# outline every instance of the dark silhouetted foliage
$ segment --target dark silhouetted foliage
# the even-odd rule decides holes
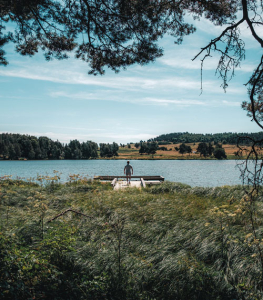
[[[113,142],[113,144],[110,144],[100,143],[100,156],[103,157],[113,157],[118,156],[118,153],[119,147],[117,143]]]
[[[0,158],[5,159],[10,159],[15,160],[23,158],[32,160],[35,159],[41,160],[42,159],[80,159],[97,158],[98,156],[97,151],[98,147],[97,143],[90,141],[80,143],[79,141],[75,140],[72,141],[68,144],[64,145],[58,141],[54,141],[46,137],[38,137],[27,135],[2,133],[0,136]]]
[[[248,144],[250,143],[249,139],[246,139],[246,137],[256,138],[259,139],[263,139],[263,132],[251,133],[235,133],[227,132],[229,133],[206,134],[199,134],[184,132],[179,132],[177,133],[163,134],[153,139],[153,140],[158,142],[159,145],[166,144],[173,142],[174,144],[181,143],[190,143],[203,142],[208,143],[210,142],[228,144],[237,144],[239,138],[239,144]]]

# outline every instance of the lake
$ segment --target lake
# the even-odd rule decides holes
[[[134,169],[134,175],[160,175],[169,181],[186,183],[192,186],[197,186],[212,187],[226,185],[232,185],[241,184],[240,172],[236,166],[236,160],[181,160],[135,160],[130,162]],[[126,161],[122,160],[46,160],[44,161],[0,161],[0,176],[7,175],[12,175],[14,180],[16,177],[29,178],[34,178],[38,175],[52,175],[54,170],[61,172],[61,181],[67,181],[70,174],[78,174],[92,178],[96,175],[123,175],[123,171]]]

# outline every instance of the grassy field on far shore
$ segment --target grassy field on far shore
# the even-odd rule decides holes
[[[127,144],[125,147],[119,147],[119,152],[118,150],[119,156],[115,159],[128,159],[132,160],[141,159],[159,159],[157,160],[164,159],[181,159],[185,160],[192,159],[216,159],[212,157],[205,157],[207,158],[201,157],[199,153],[196,153],[197,147],[198,147],[198,143],[187,143],[185,144],[191,146],[192,150],[192,154],[185,154],[183,155],[179,153],[179,152],[175,150],[175,146],[179,148],[180,144],[168,144],[160,146],[161,147],[165,147],[169,150],[168,151],[158,150],[157,151],[155,155],[140,154],[138,149],[133,145],[135,144],[131,144],[131,148],[128,148]],[[226,153],[228,159],[237,159],[237,156],[235,156],[235,152],[237,152],[239,148],[235,145],[231,145],[227,144],[226,145],[222,145]]]

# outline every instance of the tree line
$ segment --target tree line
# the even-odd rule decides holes
[[[81,143],[77,140],[70,141],[68,144],[63,144],[58,141],[54,141],[44,136],[38,137],[27,135],[4,133],[0,134],[0,159],[12,159],[14,160],[23,158],[24,159],[29,159],[31,160],[36,159],[40,160],[45,159],[81,159],[98,158],[98,147],[97,143],[90,141],[83,142]]]
[[[0,136],[0,159],[10,159],[14,160],[21,159],[28,159],[32,160],[36,159],[40,160],[45,159],[85,159],[103,157],[109,158],[118,156],[119,146],[115,141],[111,144],[102,143],[98,144],[92,141],[80,142],[76,139],[72,140],[68,144],[64,144],[58,141],[54,141],[47,137],[42,136],[40,137],[26,135],[6,133],[2,133]],[[217,158],[226,158],[224,149],[222,148],[222,144],[231,144],[231,140],[234,144],[234,139],[238,135],[233,133],[211,134],[193,134],[185,132],[187,133],[178,133],[162,135],[146,142],[142,141],[133,144],[138,149],[140,154],[154,155],[157,150],[169,151],[161,144],[176,143],[181,140],[183,141],[179,146],[174,148],[182,155],[186,153],[191,154],[192,150],[190,146],[184,144],[198,141],[199,143],[197,151],[202,157],[213,156]],[[216,137],[225,137],[222,142],[212,141],[213,136]],[[246,142],[245,138],[249,134],[239,134],[242,143],[242,139]],[[250,136],[258,135],[258,138],[262,133],[251,133]],[[127,144],[128,148],[131,148],[131,144]],[[125,145],[120,144],[120,147],[124,147]],[[198,136],[201,140],[196,140]],[[211,146],[213,142],[215,147]],[[204,140],[208,140],[208,142],[204,142]]]
[[[100,143],[100,156],[103,157],[113,157],[118,156],[118,153],[119,147],[117,143],[113,142],[113,144],[110,144]]]
[[[263,140],[263,132],[249,133],[234,133],[230,132],[211,134],[198,134],[186,132],[179,132],[175,133],[163,134],[153,139],[148,141],[156,141],[160,145],[170,143],[176,144],[179,143],[192,143],[201,142],[210,143],[214,142],[216,144],[220,143],[223,144],[249,144],[251,140],[248,138],[259,140]]]
[[[200,154],[200,156],[206,157],[210,157],[212,156],[218,159],[225,159],[228,157],[227,156],[224,149],[223,150],[222,144],[216,143],[215,142],[214,147],[211,142],[208,143],[202,142],[198,144],[198,146],[196,152]],[[183,154],[187,153],[190,155],[192,152],[192,147],[183,143],[178,146],[180,147],[175,147],[175,150],[179,152],[179,153],[183,155]]]
[[[136,143],[135,146],[136,148],[140,147],[139,152],[141,154],[146,154],[154,156],[153,155],[155,154],[158,149],[158,143],[156,142],[148,142],[146,143],[141,141],[139,145],[139,143]]]

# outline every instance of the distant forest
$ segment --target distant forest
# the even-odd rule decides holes
[[[39,137],[27,135],[3,133],[0,136],[0,159],[10,159],[14,160],[21,159],[39,160],[48,159],[90,159],[98,158],[98,149],[101,157],[113,157],[118,156],[119,147],[118,143],[108,144],[101,143],[98,147],[98,144],[92,141],[80,142],[76,139],[71,141],[67,144],[52,140],[47,137]],[[176,133],[164,134],[148,141],[150,142],[155,141],[160,145],[170,143],[176,144],[181,143],[210,143],[214,142],[214,144],[236,144],[239,136],[239,144],[245,144],[250,141],[245,137],[250,137],[259,140],[263,140],[263,132],[253,133],[229,133],[207,134],[196,134],[185,132],[182,133]],[[140,148],[141,143],[135,143],[136,148]]]
[[[29,159],[31,160],[36,159],[40,160],[45,159],[81,159],[98,158],[98,147],[97,143],[90,141],[80,143],[78,140],[71,141],[67,144],[63,144],[58,141],[54,141],[46,137],[40,137],[38,138],[34,136],[17,134],[2,133],[0,136],[0,159]]]
[[[240,145],[241,144],[246,144],[250,141],[245,137],[250,137],[256,140],[263,140],[263,132],[251,133],[234,133],[230,132],[226,133],[206,134],[197,134],[185,132],[179,132],[175,133],[163,134],[153,139],[148,141],[157,141],[159,145],[164,144],[171,143],[175,144],[180,143],[189,143],[204,142],[208,143],[211,142],[225,144],[237,144],[238,141]]]

